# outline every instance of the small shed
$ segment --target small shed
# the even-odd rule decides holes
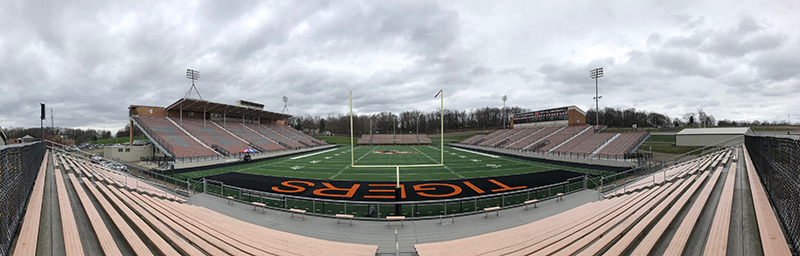
[[[684,129],[676,134],[676,146],[706,146],[714,144],[739,136],[750,135],[754,134],[750,127],[728,127],[724,128],[690,128]]]

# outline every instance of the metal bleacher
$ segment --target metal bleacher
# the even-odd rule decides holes
[[[523,151],[533,151],[548,154],[568,155],[590,157],[623,158],[632,151],[647,138],[648,133],[643,132],[621,133],[597,133],[597,126],[561,126],[555,127],[512,129],[504,129],[495,131],[487,135],[476,135],[463,140],[458,143],[491,148],[499,148]]]
[[[625,193],[611,195],[604,200],[588,203],[564,212],[518,227],[470,237],[441,242],[435,242],[415,245],[417,255],[431,255],[755,255],[793,255],[765,195],[745,148],[738,146],[731,149],[721,150],[686,163],[665,169],[667,179],[655,179],[661,172],[644,177]],[[755,210],[739,213],[740,221],[744,218],[756,220],[752,230],[735,229],[737,222],[731,210],[734,205],[734,194],[751,198],[739,200],[738,207],[752,206]],[[741,185],[740,179],[748,180],[753,193],[736,192]],[[749,238],[732,244],[729,238],[742,236]],[[749,252],[740,252],[742,246],[748,247]]]
[[[225,130],[220,126],[212,121],[206,121],[204,125],[203,119],[183,118],[180,122],[176,122],[176,124],[180,125],[188,132],[205,144],[220,149],[229,154],[234,154],[246,149],[249,147],[249,143],[237,137]],[[233,126],[236,123],[232,123]]]
[[[169,144],[169,148],[174,152],[168,152],[177,157],[196,157],[220,155],[205,145],[197,141],[188,134],[168,120],[167,117],[144,116],[140,116],[135,118],[139,124],[152,133],[151,136],[157,136],[161,142]]]

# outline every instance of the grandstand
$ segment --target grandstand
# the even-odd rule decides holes
[[[796,234],[794,228],[784,231],[760,178],[766,176],[756,168],[761,160],[750,157],[762,154],[750,152],[765,143],[758,141],[744,147],[740,140],[614,188],[588,202],[563,209],[584,192],[563,195],[563,200],[543,200],[537,208],[509,207],[491,218],[480,215],[459,216],[457,221],[443,225],[442,220],[418,220],[415,225],[395,226],[401,233],[400,242],[412,247],[416,255],[747,255],[792,255],[791,243],[783,234]],[[389,254],[394,251],[394,228],[390,229],[385,222],[356,221],[355,225],[338,225],[330,218],[294,219],[275,210],[265,214],[248,204],[232,203],[224,198],[195,195],[216,202],[216,210],[190,204],[190,200],[172,193],[157,184],[92,163],[86,158],[51,147],[36,167],[22,222],[8,253],[15,255],[361,255]],[[275,228],[301,226],[291,233],[258,225],[264,217],[243,221],[240,215],[271,216],[268,225]],[[518,216],[541,216],[535,219],[511,226],[502,218],[513,215],[514,223],[520,222]],[[461,236],[455,231],[473,230],[473,235]],[[389,237],[393,243],[389,246],[378,237]],[[26,146],[39,149],[40,142]],[[275,219],[276,213],[286,218]],[[502,229],[491,228],[502,224]],[[493,232],[480,232],[481,228]]]
[[[244,152],[257,158],[270,154],[320,147],[329,145],[323,141],[314,138],[285,125],[288,115],[263,110],[263,105],[239,100],[236,105],[231,105],[190,98],[182,98],[166,107],[158,107],[130,105],[129,110],[130,124],[139,128],[153,143],[156,148],[152,154],[140,156],[146,158],[164,157],[178,163],[190,162],[195,163],[232,157],[239,158]]]
[[[512,129],[501,129],[485,135],[481,134],[472,136],[457,143],[457,144],[474,146],[484,148],[490,151],[505,150],[510,150],[522,152],[536,152],[541,154],[575,156],[589,158],[624,159],[648,138],[649,133],[610,133],[598,133],[606,127],[602,126],[587,126],[585,112],[576,106],[568,106],[516,114],[512,119]]]
[[[81,157],[48,151],[41,165],[17,242],[11,254],[20,255],[54,254],[59,255],[289,255],[322,255],[334,250],[349,255],[375,255],[378,246],[335,242],[300,236],[267,228],[238,220],[207,209],[186,204],[186,200],[167,193],[148,183],[122,173],[95,164]],[[57,219],[45,218],[43,208],[56,207],[48,202],[57,202]],[[49,200],[44,189],[45,183],[55,184],[53,193],[57,200]],[[61,228],[56,233],[38,227],[56,225]],[[49,248],[55,244],[61,245],[63,251],[56,253]],[[37,239],[47,243],[37,243]],[[47,175],[48,171],[55,175]]]
[[[365,134],[357,140],[357,145],[430,145],[433,141],[425,135],[411,134]]]
[[[455,144],[476,146],[485,148],[489,150],[500,150],[504,149],[525,152],[536,152],[544,154],[552,154],[585,157],[594,157],[612,159],[624,159],[646,140],[649,134],[645,132],[619,133],[597,133],[604,127],[596,126],[558,126],[554,127],[540,127],[517,129],[503,129],[495,131],[487,135],[474,135]]]
[[[557,108],[547,109],[515,114],[512,118],[511,123],[511,128],[549,127],[552,126],[586,126],[586,113],[581,109],[573,105],[571,106],[561,107]]]
[[[736,146],[666,169],[661,173],[648,176],[628,186],[629,190],[609,193],[605,200],[589,203],[555,215],[521,226],[481,235],[441,242],[419,244],[415,245],[418,255],[635,255],[739,255],[793,255],[765,195],[746,147]],[[752,208],[757,219],[751,231],[734,224],[743,217],[733,212],[735,194],[750,197],[735,207]],[[736,180],[747,180],[754,193],[735,192]]]

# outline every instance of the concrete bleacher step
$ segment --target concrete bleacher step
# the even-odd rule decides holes
[[[580,132],[572,136],[566,140],[557,145],[546,152],[552,152],[557,150],[557,149],[565,144],[569,143],[569,142],[587,132],[588,132],[594,128],[591,126],[589,126]]]
[[[613,141],[620,136],[620,133],[618,133],[615,135],[600,146],[591,153],[590,155],[593,156],[599,152],[609,144]]]
[[[503,148],[507,148],[511,147],[511,146],[526,140],[527,138],[537,135],[537,134],[545,129],[543,126],[542,128],[538,129],[527,135],[509,144],[504,146]]]
[[[174,125],[174,127],[175,127],[180,130],[185,134],[201,145],[205,146],[206,148],[210,149],[212,148],[208,145],[207,145],[201,141],[193,135],[187,131],[173,120],[169,117],[165,117],[168,121]]]
[[[216,123],[216,122],[210,120],[207,122],[209,122],[217,127],[221,130],[225,132],[231,136],[237,139],[242,142],[247,143],[248,143],[247,141],[241,138],[232,132]],[[244,124],[243,127],[245,127]]]
[[[530,148],[534,146],[538,146],[540,143],[541,142],[545,141],[547,138],[567,128],[568,127],[564,126],[548,134],[547,134],[543,137],[527,145],[520,149],[523,150],[530,150]]]

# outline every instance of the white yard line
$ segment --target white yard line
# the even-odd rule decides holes
[[[351,165],[346,165],[343,169],[339,171],[335,174],[330,177],[329,178],[329,179],[333,179],[351,167]],[[371,149],[365,154],[358,158],[355,162],[359,161],[370,153],[374,151],[373,150],[377,148],[379,146],[375,146],[375,147]]]
[[[490,157],[495,158],[500,158],[500,156],[499,156],[488,154],[483,153],[474,151],[467,150],[455,147],[451,147],[456,150],[457,150],[474,154]]]
[[[334,148],[334,149],[327,150],[313,153],[311,154],[304,155],[291,158],[289,159],[294,160],[299,159],[315,155],[329,152],[334,151],[339,149]]]
[[[442,167],[447,170],[451,172],[453,174],[459,177],[459,178],[463,178],[465,177],[457,173],[455,173],[452,169],[442,164],[444,163],[438,163],[443,165],[442,166]],[[413,146],[410,147],[414,148],[414,149],[419,152],[436,163],[436,160],[435,160],[420,150]]]
[[[351,165],[348,165],[343,168],[343,169],[339,171],[335,174],[329,177],[329,179],[333,179],[337,176],[344,172],[345,170],[349,169]]]

